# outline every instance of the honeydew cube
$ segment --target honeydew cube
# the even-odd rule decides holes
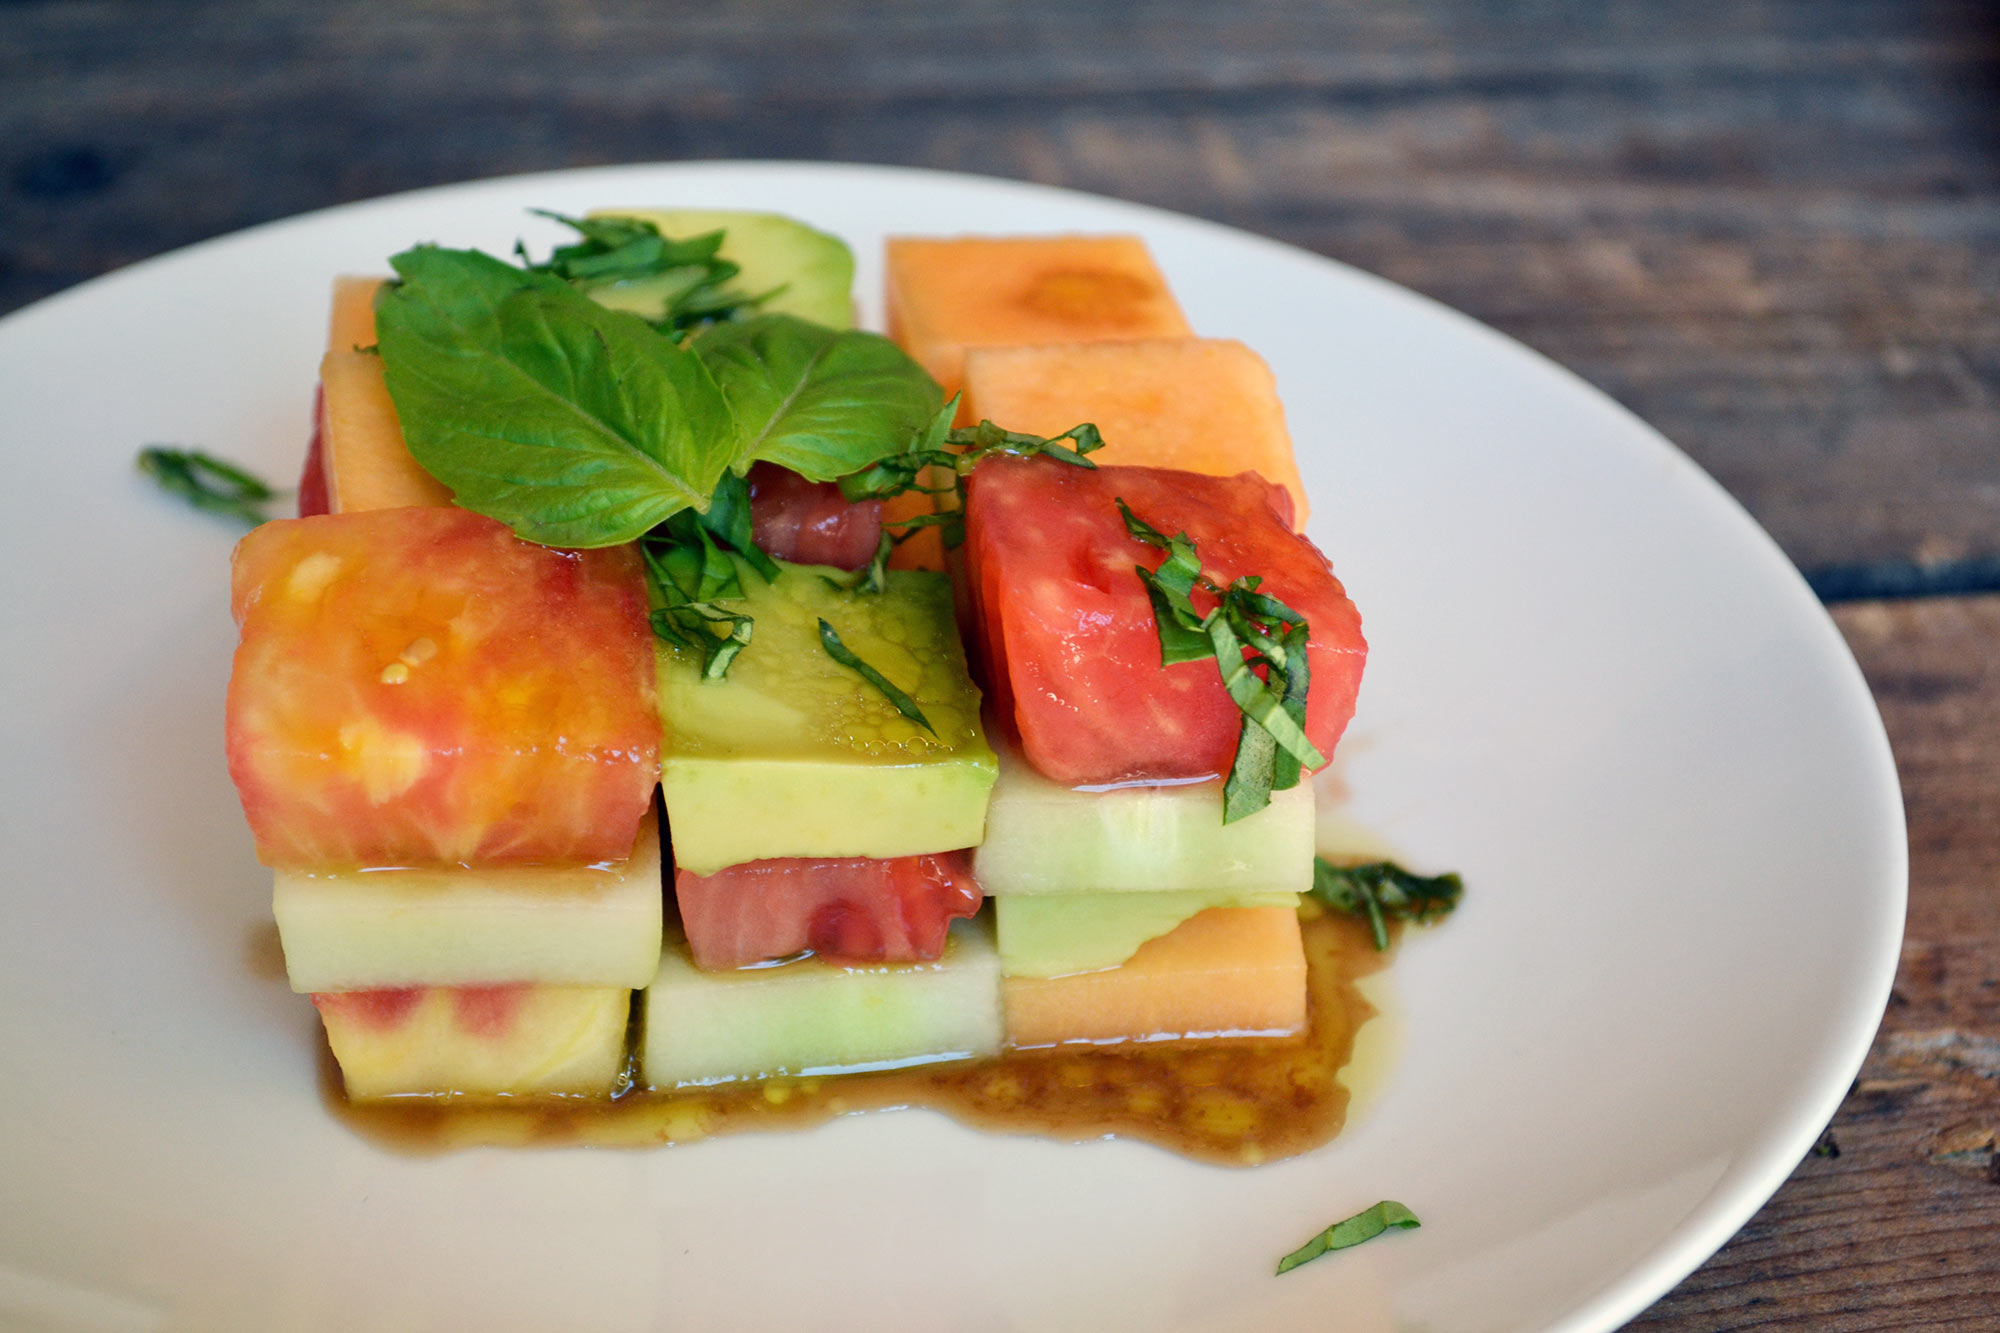
[[[941,958],[931,962],[841,968],[814,960],[720,972],[697,971],[679,940],[669,939],[658,975],[643,997],[643,1076],[651,1086],[661,1089],[776,1077],[844,1073],[989,1055],[998,1051],[1002,1038],[999,962],[987,926],[977,921],[956,923]]]
[[[1007,1039],[1012,1046],[1027,1047],[1073,1042],[1111,1042],[1228,1035],[1279,1035],[1301,1030],[1306,1022],[1306,964],[1297,913],[1285,907],[1214,908],[1191,918],[1168,934],[1147,942],[1121,967],[1052,978],[1016,977],[1003,981]]]
[[[1018,894],[994,899],[997,942],[1004,976],[1053,977],[1117,967],[1128,961],[1146,942],[1168,934],[1195,915],[1217,907],[1277,907],[1295,911],[1300,900],[1298,894],[1191,890],[1156,893]]]
[[[743,862],[777,858],[892,858],[954,850],[979,843],[996,770],[954,620],[949,580],[942,574],[892,570],[881,593],[848,592],[828,580],[852,577],[827,567],[786,565],[771,584],[744,567],[739,574],[746,595],[718,604],[754,617],[753,637],[721,680],[705,680],[694,657],[665,642],[659,645],[659,697],[666,735],[661,777],[675,861],[683,871],[704,876]],[[935,732],[903,716],[880,690],[826,652],[817,626],[824,619],[848,649],[912,698]]]
[[[941,383],[948,395],[959,388],[968,346],[1038,344],[1187,336],[1192,332],[1141,238],[1128,235],[1020,237],[890,238],[886,247],[887,304],[890,335]]]
[[[1285,488],[1291,498],[1294,528],[1303,530],[1309,507],[1272,373],[1259,354],[1236,340],[1175,338],[1080,344],[968,348],[964,364],[965,413],[974,420],[988,418],[1019,431],[1052,436],[1086,420],[1097,425],[1105,448],[1093,458],[1097,463],[1171,468],[1216,476],[1231,476],[1248,469]]]
[[[320,994],[313,996],[351,1100],[367,1100],[403,1095],[503,1095],[552,1094],[609,1096],[623,1071],[631,992],[623,987],[564,987],[523,985],[470,988],[435,987]]]
[[[999,774],[987,809],[986,838],[974,855],[974,873],[984,892],[997,898],[1018,894],[1135,893],[1182,891],[1230,894],[1297,894],[1311,888],[1315,847],[1313,790],[1307,782],[1272,794],[1268,807],[1225,825],[1221,780],[1095,789],[1077,789],[1045,778],[995,733]]]
[[[516,982],[641,989],[657,970],[662,927],[663,884],[657,821],[649,812],[629,860],[591,865],[312,872],[280,869],[275,875],[273,904],[292,988],[299,992],[340,992],[429,985],[474,986]]]

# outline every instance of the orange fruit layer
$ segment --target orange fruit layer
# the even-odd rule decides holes
[[[374,306],[378,291],[388,279],[378,277],[340,276],[334,280],[331,316],[329,322],[328,351],[349,351],[376,345]]]
[[[1014,1046],[1043,1046],[1068,1041],[1108,1041],[1240,1033],[1279,1033],[1301,1030],[1306,1020],[1306,964],[1296,910],[1288,907],[1214,908],[1195,915],[1167,934],[1147,942],[1118,968],[1051,978],[1007,978],[1003,983],[1007,1041]]]
[[[965,349],[970,346],[1058,343],[1190,335],[1191,329],[1140,238],[1115,236],[891,238],[886,246],[889,335],[926,368],[951,395],[960,387]]]
[[[372,352],[336,349],[325,353],[321,368],[321,447],[330,509],[336,513],[413,506],[450,505],[453,493],[422,468],[408,451],[385,379],[382,358]]]
[[[963,387],[968,416],[1001,422],[1012,430],[1052,436],[1085,420],[1096,424],[1106,447],[1092,458],[1100,464],[1163,467],[1223,477],[1250,470],[1284,487],[1291,497],[1294,529],[1303,530],[1308,507],[1274,378],[1262,358],[1235,340],[1176,338],[1086,344],[967,348]]]
[[[657,780],[660,727],[655,710],[653,645],[638,557],[629,546],[573,553],[522,542],[495,520],[450,507],[393,509],[273,521],[247,535],[234,553],[232,607],[241,632],[226,704],[229,766],[265,864],[295,869],[616,861],[629,855]]]

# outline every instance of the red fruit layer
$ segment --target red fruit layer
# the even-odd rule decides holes
[[[750,491],[754,539],[759,547],[775,558],[798,563],[828,565],[851,570],[867,567],[875,553],[882,528],[881,502],[849,503],[834,483],[813,483],[793,472],[768,463],[754,464],[747,476]]]
[[[1239,576],[1261,576],[1261,589],[1305,617],[1310,628],[1307,734],[1322,755],[1330,757],[1353,712],[1366,652],[1358,614],[1318,549],[1290,530],[1286,493],[1251,472],[1224,478],[1142,467],[1080,468],[1047,460],[994,459],[978,467],[969,485],[965,552],[972,627],[990,698],[1032,765],[1053,780],[1084,785],[1200,777],[1227,772],[1236,748],[1242,719],[1212,660],[1163,667],[1151,603],[1134,567],[1158,568],[1165,556],[1129,535],[1114,501],[1122,497],[1138,517],[1169,536],[1183,531],[1194,541],[1204,573],[1224,587]],[[1214,598],[1196,593],[1195,608],[1206,613]]]
[[[315,992],[310,999],[322,1012],[341,1017],[376,1032],[392,1031],[410,1020],[421,1000],[435,988],[410,987],[346,992]],[[444,988],[452,999],[456,1026],[466,1034],[491,1039],[503,1038],[510,1030],[531,987],[526,982],[488,986]]]
[[[226,707],[228,761],[264,862],[294,868],[597,862],[629,856],[657,779],[659,724],[655,710],[653,646],[638,559],[629,547],[570,553],[525,543],[492,519],[447,507],[379,510],[266,523],[242,540],[234,557],[233,611],[242,630]]]
[[[682,921],[696,965],[710,971],[733,968],[808,953],[836,963],[912,962],[940,957],[951,920],[976,914],[984,896],[972,876],[968,853],[953,852],[886,859],[767,859],[737,865],[705,877],[678,870],[674,883]]]

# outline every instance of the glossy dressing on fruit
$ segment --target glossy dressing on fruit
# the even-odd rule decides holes
[[[323,1055],[323,1087],[330,1105],[352,1129],[385,1146],[419,1153],[490,1144],[642,1146],[683,1143],[739,1131],[807,1128],[841,1114],[906,1107],[930,1107],[981,1129],[1077,1141],[1112,1136],[1146,1140],[1196,1160],[1243,1167],[1299,1154],[1331,1140],[1345,1123],[1353,1089],[1339,1076],[1354,1057],[1357,1032],[1376,1011],[1356,983],[1381,969],[1391,955],[1375,951],[1365,926],[1307,904],[1301,911],[1308,966],[1309,1029],[1297,1036],[1063,1046],[1006,1052],[998,1057],[874,1073],[786,1079],[666,1092],[633,1088],[609,1100],[549,1098],[488,1099],[405,1097],[366,1103],[347,1102],[331,1055]]]

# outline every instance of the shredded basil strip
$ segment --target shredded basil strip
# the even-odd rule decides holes
[[[778,567],[750,540],[747,492],[740,478],[725,478],[706,515],[683,510],[645,535],[638,544],[658,606],[651,613],[650,622],[656,636],[698,657],[703,679],[722,680],[738,654],[751,642],[754,618],[715,603],[744,595],[736,564],[724,548],[725,544],[763,577],[776,578]]]
[[[586,293],[614,285],[654,280],[661,305],[660,314],[640,316],[662,333],[678,337],[711,324],[740,318],[777,293],[748,294],[728,285],[740,274],[740,266],[719,256],[725,233],[716,231],[685,239],[666,238],[651,221],[624,217],[572,218],[554,211],[530,210],[577,231],[580,240],[554,249],[545,262],[531,262],[523,245],[516,243],[516,254],[525,270],[559,277]]]
[[[912,698],[847,648],[836,631],[823,617],[817,622],[820,638],[826,651],[835,661],[859,674],[886,697],[901,715],[923,727],[934,736],[938,734]]]
[[[1278,1262],[1276,1273],[1280,1275],[1331,1252],[1352,1247],[1377,1238],[1391,1229],[1413,1229],[1422,1225],[1412,1211],[1399,1202],[1385,1200],[1327,1228]]]
[[[899,539],[886,528],[879,535],[876,549],[868,565],[845,576],[821,576],[824,582],[837,590],[849,592],[880,593],[886,589],[888,561]]]
[[[135,460],[140,471],[153,479],[166,492],[178,496],[196,508],[233,517],[255,527],[271,518],[264,507],[279,496],[279,492],[255,475],[237,465],[204,452],[157,445],[141,448]]]
[[[945,548],[954,550],[964,542],[964,490],[966,478],[986,459],[994,456],[1047,457],[1076,467],[1095,468],[1087,455],[1104,446],[1101,435],[1093,423],[1081,423],[1058,435],[1046,437],[1008,431],[987,419],[972,427],[953,428],[960,397],[952,397],[902,452],[885,456],[857,472],[838,478],[842,494],[851,503],[886,499],[911,492],[953,497],[951,506],[933,513],[893,522],[903,539],[922,527],[939,527]],[[942,485],[926,481],[942,473],[950,479]]]
[[[1460,874],[1448,873],[1430,877],[1418,876],[1394,863],[1383,861],[1351,866],[1336,866],[1323,858],[1315,858],[1312,894],[1328,908],[1367,918],[1377,951],[1389,948],[1387,922],[1392,919],[1423,924],[1444,918],[1456,908],[1464,891]]]
[[[1260,578],[1240,578],[1225,589],[1202,574],[1195,545],[1185,532],[1170,537],[1135,514],[1121,497],[1115,500],[1127,530],[1137,540],[1168,553],[1157,569],[1134,566],[1154,609],[1163,667],[1214,658],[1226,689],[1244,716],[1237,748],[1224,788],[1224,823],[1234,822],[1268,806],[1271,792],[1296,786],[1304,768],[1321,766],[1325,761],[1303,731],[1309,679],[1307,648],[1310,636],[1306,621],[1279,599],[1259,591]],[[1216,598],[1216,606],[1204,615],[1196,610],[1191,597],[1196,588]]]
[[[725,473],[712,497],[708,511],[698,516],[700,526],[745,559],[765,582],[775,581],[781,571],[775,561],[755,544],[752,509],[747,481],[742,475]]]

